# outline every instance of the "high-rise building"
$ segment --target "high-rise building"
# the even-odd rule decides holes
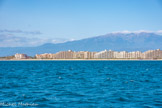
[[[94,55],[94,58],[101,59],[109,59],[114,58],[114,51],[108,50],[110,51],[105,50],[100,52],[99,52]]]
[[[119,52],[110,50],[106,50],[99,52],[93,52],[85,51],[73,52],[72,50],[64,51],[59,52],[55,54],[48,54],[48,53],[37,55],[39,54],[36,54],[36,58],[39,59],[95,59],[93,58],[100,59],[162,59],[162,51],[159,49],[155,50],[149,50],[145,52],[135,51],[131,52],[121,51]],[[21,54],[18,54],[14,56],[17,58],[22,58],[24,57],[25,59],[25,55]]]
[[[69,51],[62,51],[55,54],[55,58],[58,59],[73,59],[74,53],[72,50],[67,50]]]
[[[128,58],[128,52],[125,51],[117,52],[115,50],[114,54],[114,58],[119,58],[120,59],[124,58]]]
[[[145,52],[144,52],[142,56],[144,56],[141,58],[148,59],[162,59],[162,51],[159,49],[155,50],[149,50]]]
[[[55,58],[55,54],[47,53],[43,54],[39,54],[41,55],[36,54],[35,57],[38,59],[54,59]]]

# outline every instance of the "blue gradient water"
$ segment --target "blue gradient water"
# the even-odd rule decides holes
[[[124,108],[122,107],[131,108],[141,107],[152,108],[157,108],[162,107],[162,61],[0,61],[0,103],[4,102],[9,103],[19,102],[28,103],[32,103],[39,104],[35,107],[77,107],[81,108],[90,107],[90,108],[95,107],[103,108],[107,107]]]

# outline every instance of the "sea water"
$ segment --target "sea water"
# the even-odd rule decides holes
[[[91,108],[95,107],[100,108],[112,107],[113,108],[134,108],[138,107],[147,108],[157,108],[162,107],[162,61],[0,61],[0,107],[5,106],[15,106],[46,107],[54,107],[87,108],[87,107]]]

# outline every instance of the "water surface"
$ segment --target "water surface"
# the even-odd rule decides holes
[[[0,61],[0,103],[4,102],[7,103],[16,103],[20,102],[27,103],[32,103],[39,104],[35,107],[75,107],[83,108],[88,107],[92,108],[94,107],[103,108],[107,107],[124,108],[122,107],[131,108],[141,107],[144,108],[157,108],[162,107],[162,61]]]

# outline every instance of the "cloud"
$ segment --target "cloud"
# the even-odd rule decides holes
[[[113,34],[120,33],[124,34],[137,33],[135,34],[140,33],[152,33],[162,35],[162,30],[155,31],[143,30],[133,31],[123,30],[125,31],[120,31],[112,32]]]
[[[0,34],[0,47],[32,47],[41,45],[47,43],[61,43],[69,41],[73,41],[71,39],[55,38],[39,38],[33,37],[35,38],[27,37],[23,37],[17,36],[10,34]]]
[[[39,31],[28,31],[16,30],[12,30],[2,29],[1,28],[0,33],[20,33],[28,35],[38,35],[43,34]]]
[[[20,37],[9,34],[0,34],[0,47],[18,47],[29,46],[33,46],[31,45],[35,46],[35,44],[33,44],[39,40],[35,38],[36,39],[32,38]]]
[[[158,33],[156,34],[161,34],[162,36],[162,30],[160,30],[156,32]]]
[[[56,38],[52,39],[51,43],[56,43],[54,44],[59,43],[63,43],[69,41],[74,41],[76,39],[69,39],[59,38]]]

